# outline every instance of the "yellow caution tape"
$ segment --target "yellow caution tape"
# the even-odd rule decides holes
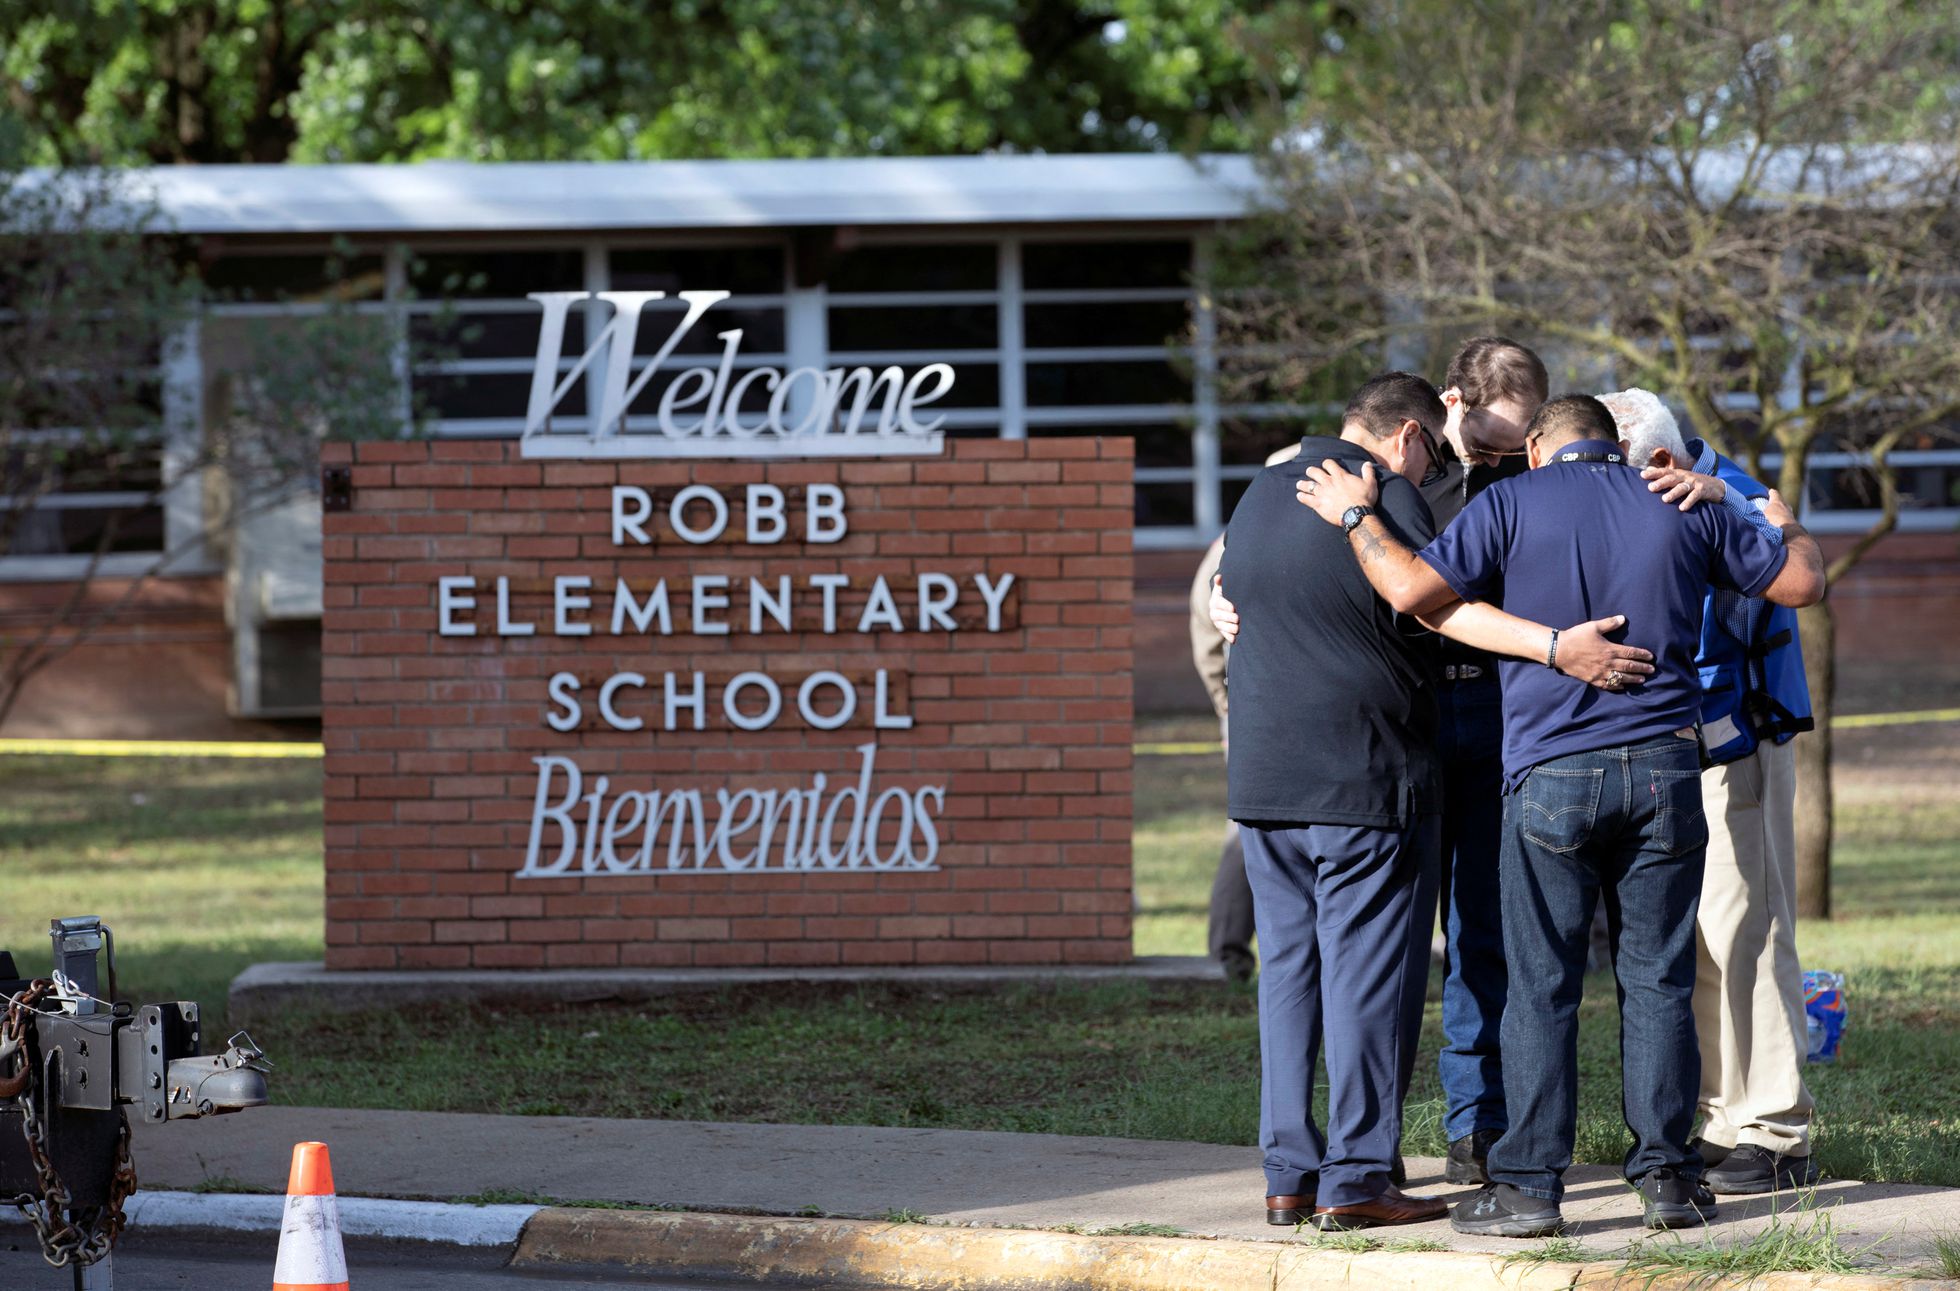
[[[1835,717],[1831,723],[1834,729],[1877,727],[1908,724],[1946,722],[1960,720],[1960,708],[1905,712],[1863,714]]]
[[[285,759],[317,759],[323,757],[323,745],[316,742],[264,741],[152,741],[61,739],[0,739],[0,755],[126,757],[130,756]],[[1856,729],[1911,724],[1960,721],[1960,708],[1849,715],[1833,719],[1832,726],[1837,729]],[[1218,756],[1221,747],[1214,741],[1138,743],[1133,747],[1136,756]]]
[[[315,759],[323,757],[323,745],[316,742],[265,741],[261,742],[136,741],[63,739],[0,739],[0,754],[105,757],[193,757]]]

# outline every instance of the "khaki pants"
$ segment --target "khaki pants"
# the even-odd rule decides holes
[[[1704,771],[1702,784],[1710,835],[1697,924],[1698,966],[1693,1000],[1701,1060],[1700,1107],[1706,1118],[1700,1137],[1712,1145],[1754,1144],[1785,1155],[1807,1156],[1813,1100],[1802,1078],[1807,1046],[1801,971],[1795,943],[1794,752],[1789,744],[1763,745],[1749,757]]]

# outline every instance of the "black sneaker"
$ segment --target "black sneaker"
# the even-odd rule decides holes
[[[1716,1216],[1717,1206],[1713,1194],[1699,1181],[1685,1178],[1672,1168],[1662,1167],[1649,1172],[1638,1181],[1637,1187],[1643,1201],[1643,1221],[1648,1228],[1666,1229],[1704,1224]]]
[[[1689,1152],[1699,1156],[1706,1170],[1711,1170],[1722,1164],[1735,1149],[1711,1143],[1697,1136],[1688,1145]]]
[[[1256,969],[1256,960],[1250,952],[1242,949],[1234,948],[1221,952],[1219,962],[1225,978],[1230,982],[1241,984],[1249,983],[1253,979]]]
[[[1450,1216],[1451,1227],[1456,1231],[1469,1234],[1525,1238],[1553,1236],[1563,1228],[1562,1214],[1557,1203],[1525,1194],[1509,1184],[1493,1183],[1484,1186],[1454,1207]]]
[[[1481,1185],[1489,1183],[1486,1167],[1489,1152],[1502,1135],[1502,1130],[1481,1129],[1450,1143],[1446,1160],[1445,1179],[1447,1183],[1462,1185]]]
[[[1753,1144],[1737,1145],[1718,1166],[1707,1171],[1703,1177],[1707,1187],[1715,1194],[1753,1195],[1812,1186],[1819,1181],[1820,1173],[1811,1156],[1793,1156],[1778,1154],[1769,1149]]]

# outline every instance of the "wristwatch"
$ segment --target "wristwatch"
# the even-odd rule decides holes
[[[1342,514],[1341,521],[1344,535],[1349,534],[1367,517],[1374,514],[1374,508],[1366,505],[1357,505],[1349,508]]]

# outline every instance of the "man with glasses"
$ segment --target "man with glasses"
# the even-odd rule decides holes
[[[1337,458],[1304,467],[1298,500],[1342,532],[1373,589],[1400,612],[1427,616],[1476,599],[1556,620],[1607,605],[1626,609],[1662,652],[1660,670],[1625,692],[1580,690],[1542,669],[1506,661],[1503,698],[1505,798],[1502,917],[1505,958],[1514,969],[1502,1022],[1507,1129],[1487,1157],[1491,1182],[1455,1209],[1452,1227],[1481,1236],[1536,1237],[1559,1231],[1564,1172],[1571,1163],[1576,1114],[1577,1022],[1587,925],[1603,896],[1611,929],[1622,1022],[1623,1112],[1634,1139],[1623,1174],[1640,1191],[1649,1228],[1705,1223],[1716,1208],[1688,1142],[1700,1072],[1692,1001],[1696,975],[1696,913],[1707,841],[1696,725],[1703,697],[1693,660],[1709,585],[1794,608],[1814,604],[1824,593],[1822,552],[1772,492],[1764,512],[1782,543],[1720,505],[1681,514],[1657,505],[1646,481],[1627,464],[1613,417],[1597,399],[1579,394],[1545,403],[1527,427],[1528,473],[1487,491],[1436,542],[1416,551],[1378,513],[1373,467],[1356,474]],[[1541,663],[1554,665],[1562,642],[1556,635]]]
[[[1437,758],[1441,784],[1439,885],[1445,952],[1442,1015],[1444,1038],[1439,1064],[1445,1099],[1443,1128],[1449,1141],[1446,1180],[1457,1184],[1483,1184],[1488,1150],[1507,1127],[1498,1039],[1508,980],[1501,931],[1498,867],[1502,828],[1501,701],[1496,657],[1491,651],[1444,636],[1437,664]],[[1418,484],[1437,531],[1443,531],[1486,487],[1525,472],[1524,429],[1548,395],[1547,369],[1532,351],[1507,337],[1479,336],[1464,342],[1450,362],[1440,400],[1446,414],[1443,431],[1447,449],[1426,438],[1429,461]],[[1245,603],[1246,590],[1233,586],[1231,600],[1216,586],[1211,605],[1214,622],[1229,642],[1239,628],[1234,602]],[[1404,1055],[1403,1088],[1407,1088],[1415,1057],[1413,1045]]]
[[[1268,1222],[1340,1229],[1441,1218],[1441,1200],[1404,1196],[1391,1180],[1426,982],[1427,943],[1434,912],[1441,777],[1437,763],[1433,674],[1425,635],[1374,596],[1339,536],[1294,502],[1307,463],[1331,459],[1384,475],[1379,508],[1385,522],[1419,546],[1432,536],[1429,514],[1413,482],[1435,473],[1436,429],[1448,415],[1433,386],[1407,373],[1389,373],[1365,383],[1345,410],[1340,438],[1308,437],[1297,460],[1263,470],[1240,501],[1228,527],[1221,570],[1249,607],[1229,660],[1234,750],[1228,763],[1229,815],[1239,823],[1262,960],[1259,987],[1262,1063],[1261,1144],[1265,1154]],[[1477,639],[1486,648],[1540,660],[1556,635],[1566,669],[1590,679],[1642,676],[1646,652],[1605,641],[1619,619],[1583,624],[1560,634],[1482,606],[1458,606],[1430,626]],[[1314,1072],[1324,1038],[1329,1090],[1328,1123],[1324,1137],[1311,1112]]]

